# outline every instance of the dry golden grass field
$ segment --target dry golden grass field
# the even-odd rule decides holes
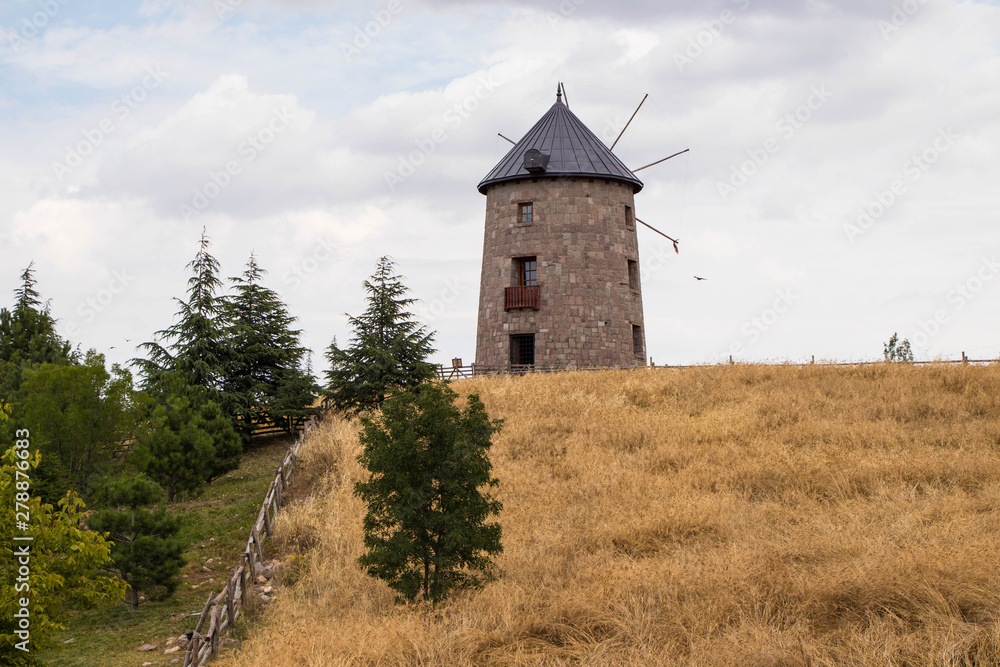
[[[503,577],[478,591],[460,593],[434,610],[426,605],[396,606],[389,588],[359,571],[363,507],[351,490],[361,475],[355,425],[329,420],[309,439],[299,479],[317,478],[312,501],[291,507],[279,521],[286,548],[298,547],[305,555],[297,583],[283,590],[242,648],[225,662],[244,667],[367,665],[1000,665],[1000,367],[878,364],[857,367],[748,365],[483,378],[453,383],[459,394],[479,392],[491,416],[506,420],[491,453],[503,508]]]

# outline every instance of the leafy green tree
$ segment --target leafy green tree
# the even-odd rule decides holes
[[[71,493],[59,501],[58,508],[45,504],[31,492],[31,477],[43,456],[36,450],[32,453],[30,433],[18,431],[13,445],[0,458],[0,598],[0,655],[5,665],[23,666],[39,664],[32,654],[49,643],[56,630],[63,629],[70,609],[116,603],[124,597],[127,587],[118,578],[101,576],[98,569],[110,562],[111,544],[98,532],[81,530],[79,526],[85,505],[75,494]],[[19,561],[25,548],[29,550],[30,580],[19,580]],[[17,501],[26,505],[30,528],[26,532],[17,525]],[[22,600],[28,600],[27,612],[30,616],[30,636],[18,625]],[[14,536],[32,536],[32,541],[14,542]],[[5,421],[8,415],[7,407],[0,408],[0,421]]]
[[[130,373],[116,365],[109,374],[106,370],[103,356],[90,351],[82,365],[72,366],[45,364],[35,369],[25,370],[21,393],[23,397],[23,423],[30,428],[35,442],[56,471],[49,480],[53,486],[43,500],[52,501],[53,491],[60,497],[71,487],[85,497],[93,477],[109,466],[115,446],[132,436],[137,420]],[[60,475],[65,475],[65,485],[57,482]]]
[[[914,359],[911,349],[910,343],[907,338],[899,342],[898,335],[895,331],[891,338],[884,346],[884,357],[887,362],[912,362]]]
[[[328,395],[335,408],[354,414],[379,408],[392,391],[418,385],[434,378],[434,369],[425,360],[435,351],[432,346],[433,334],[417,323],[407,308],[416,300],[404,296],[409,291],[394,272],[395,263],[384,255],[378,262],[375,273],[364,284],[368,306],[365,312],[358,317],[348,316],[354,335],[347,349],[341,350],[334,339],[326,354],[332,368],[326,373],[329,382]]]
[[[178,373],[161,376],[159,399],[150,416],[148,429],[139,435],[130,460],[136,467],[165,488],[168,501],[173,501],[177,492],[195,492],[223,474],[238,467],[242,451],[241,441],[231,422],[222,412],[218,404],[209,399],[208,391],[204,387],[184,384],[185,378]]]
[[[165,374],[178,373],[183,375],[187,384],[205,387],[213,401],[222,404],[227,414],[231,414],[228,398],[221,393],[224,369],[230,348],[226,340],[226,328],[224,304],[216,294],[223,284],[218,275],[220,268],[218,261],[209,253],[210,240],[203,230],[196,256],[187,266],[193,274],[188,281],[187,300],[175,299],[181,308],[176,314],[177,321],[171,327],[155,332],[156,340],[139,345],[147,354],[149,359],[133,359],[132,364],[139,368],[143,378],[142,387],[154,393]]]
[[[277,293],[260,283],[265,273],[252,254],[242,276],[231,278],[235,294],[226,300],[226,319],[229,323],[228,343],[231,349],[230,361],[225,371],[226,393],[232,397],[238,427],[247,441],[257,426],[278,423],[290,430],[290,419],[297,415],[316,413],[311,407],[316,395],[315,380],[299,368],[306,350],[300,343],[301,330],[291,329],[296,319],[290,315]]]
[[[464,411],[453,405],[457,394],[442,383],[427,383],[417,388],[392,395],[384,403],[380,415],[362,418],[363,430],[361,439],[364,449],[358,460],[370,473],[369,481],[356,483],[355,494],[368,504],[364,523],[364,543],[367,551],[358,561],[369,575],[385,580],[404,599],[412,601],[422,592],[423,599],[436,603],[452,589],[482,584],[478,571],[490,576],[494,565],[489,557],[502,552],[500,524],[487,522],[490,516],[498,515],[502,505],[481,488],[497,486],[488,456],[492,435],[500,431],[501,420],[491,421],[477,395],[471,395]]]
[[[185,563],[182,554],[185,544],[176,537],[181,527],[180,518],[167,513],[164,506],[152,511],[149,506],[161,501],[164,496],[163,489],[143,475],[125,474],[108,480],[97,494],[99,501],[107,506],[89,517],[88,524],[91,529],[108,534],[114,542],[111,552],[112,564],[104,568],[115,574],[131,588],[132,608],[137,609],[140,603],[139,593],[143,591],[148,599],[163,599],[173,594],[178,584],[177,574]]]

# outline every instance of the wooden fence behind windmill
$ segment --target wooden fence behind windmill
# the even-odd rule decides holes
[[[611,370],[606,367],[533,364],[491,366],[472,364],[467,366],[462,364],[462,358],[454,358],[451,367],[443,365],[435,365],[435,373],[438,380],[450,380],[490,375],[563,372],[568,371],[592,371]],[[627,370],[701,368],[716,365],[740,363],[747,365],[804,366],[808,365],[851,366],[876,365],[886,363],[884,360],[872,361],[849,361],[845,362],[825,361],[815,362],[815,355],[810,362],[737,362],[730,356],[728,360],[715,363],[684,365],[656,365],[650,357],[648,366],[641,365]],[[945,359],[905,362],[914,365],[957,364],[970,364],[977,365],[998,363],[999,359],[970,359],[963,350],[960,359]]]
[[[193,667],[203,665],[212,657],[217,656],[223,633],[231,629],[241,613],[244,603],[252,588],[254,577],[254,567],[257,563],[264,564],[263,538],[273,535],[273,527],[281,502],[282,494],[288,485],[305,435],[316,425],[316,417],[308,421],[278,468],[263,501],[261,509],[249,535],[239,566],[228,580],[225,589],[217,594],[211,593],[199,618],[184,656],[183,667]]]

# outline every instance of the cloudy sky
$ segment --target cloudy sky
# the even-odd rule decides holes
[[[7,306],[22,270],[31,260],[62,334],[121,363],[135,354],[134,346],[171,324],[201,230],[206,229],[225,276],[238,275],[252,252],[299,321],[319,371],[329,340],[350,338],[344,314],[364,310],[362,283],[380,255],[392,255],[420,303],[416,310],[437,334],[438,360],[473,360],[485,201],[475,186],[510,147],[497,132],[518,140],[553,102],[557,82],[564,80],[571,109],[609,144],[645,94],[650,95],[615,151],[633,169],[688,147],[691,152],[639,173],[646,186],[636,199],[637,216],[682,241],[677,255],[664,238],[640,227],[639,237],[648,351],[658,365],[740,360],[875,359],[894,330],[911,341],[918,359],[1000,356],[1000,55],[1000,2],[939,0],[724,0],[667,2],[388,0],[361,3],[327,0],[3,0],[0,4],[0,291]]]

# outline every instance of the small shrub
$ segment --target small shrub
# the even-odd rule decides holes
[[[886,361],[893,362],[912,362],[914,359],[911,349],[910,343],[907,338],[899,342],[898,333],[894,333],[891,338],[884,346],[884,357]]]

